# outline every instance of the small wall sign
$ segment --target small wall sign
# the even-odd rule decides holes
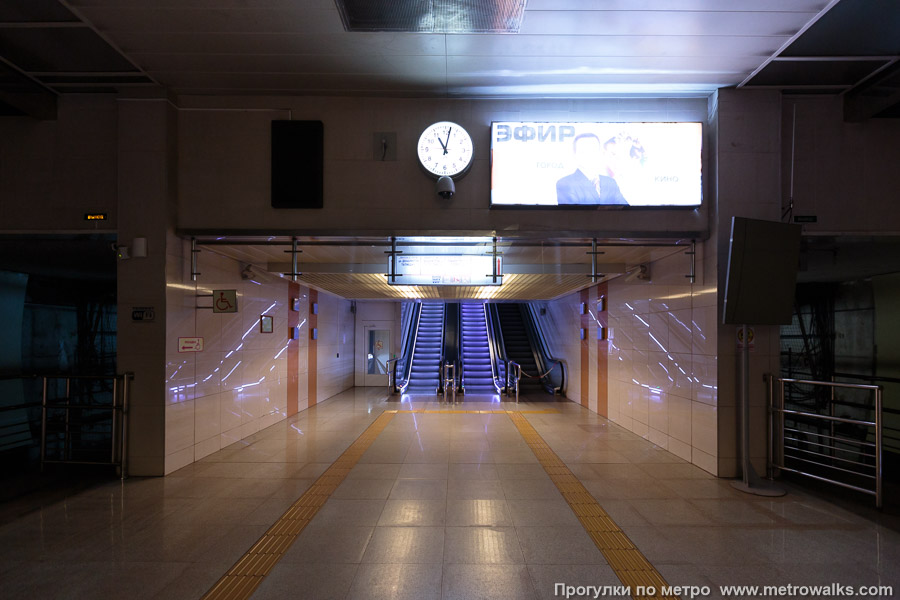
[[[266,334],[273,333],[274,328],[273,321],[273,316],[269,315],[260,315],[260,333]]]
[[[204,337],[178,337],[178,353],[195,352],[203,352],[203,345]]]
[[[213,313],[238,313],[236,290],[231,290],[213,290]]]
[[[153,322],[155,319],[155,309],[152,307],[132,307],[131,320],[134,322]]]

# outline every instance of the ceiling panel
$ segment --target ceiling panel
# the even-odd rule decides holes
[[[738,37],[717,35],[691,36],[669,35],[582,35],[578,36],[560,35],[532,35],[520,34],[516,36],[490,36],[462,35],[446,37],[447,53],[452,56],[497,56],[506,55],[524,57],[610,57],[671,56],[680,57],[737,56],[758,57],[768,57],[788,40],[789,36],[742,36]]]
[[[0,5],[0,23],[24,23],[47,22],[78,22],[78,18],[56,0],[4,0]]]
[[[344,30],[336,0],[5,0],[0,7],[0,56],[31,78],[44,78],[66,92],[158,83],[176,94],[244,94],[493,97],[706,96],[722,86],[761,85],[836,93],[834,86],[853,87],[852,93],[881,79],[882,73],[859,86],[877,64],[782,64],[787,57],[858,56],[897,58],[900,46],[900,2],[892,0],[672,0],[503,0],[508,6],[526,6],[519,34],[351,33]],[[433,0],[451,7],[460,23],[473,20],[499,5],[485,0]],[[73,73],[130,73],[142,70],[155,81],[118,75],[76,78]],[[388,12],[403,3],[380,0]],[[361,6],[377,6],[376,0],[357,0]],[[861,115],[885,110],[880,106]]]
[[[146,2],[141,8],[106,8],[82,6],[80,11],[94,26],[103,31],[131,31],[173,33],[292,33],[296,34],[317,33],[337,33],[343,31],[338,13],[333,5],[328,9],[317,9],[295,4],[291,8],[275,9],[254,7],[225,9],[221,8],[162,8]]]
[[[475,77],[485,75],[521,78],[539,75],[555,76],[648,75],[668,73],[677,75],[724,74],[734,75],[747,72],[757,66],[759,59],[732,57],[583,57],[572,58],[567,65],[561,65],[557,58],[543,57],[481,56],[449,57],[447,64],[448,73]]]
[[[283,55],[279,56],[190,54],[186,55],[162,54],[133,54],[143,69],[151,72],[167,71],[171,72],[186,71],[212,73],[263,73],[300,74],[327,73],[372,75],[414,73],[424,69],[443,73],[446,58],[437,56],[386,56],[372,55],[353,57],[342,55]]]
[[[527,10],[521,32],[525,34],[588,35],[608,34],[623,35],[692,35],[696,36],[711,35],[749,35],[754,36],[767,35],[790,36],[808,22],[816,14],[803,12],[734,12],[628,11],[537,11]]]
[[[810,85],[815,86],[837,85],[849,87],[870,74],[875,70],[885,65],[887,60],[873,61],[774,61],[770,63],[753,78],[752,85],[764,85],[785,87]]]
[[[717,11],[726,10],[745,12],[765,12],[770,11],[789,12],[816,12],[827,5],[827,0],[729,0],[727,6],[720,0],[605,0],[601,4],[595,0],[528,0],[527,8],[531,11],[544,10],[557,10],[654,11]]]
[[[783,52],[782,56],[879,56],[900,54],[900,3],[895,0],[842,0],[815,23]]]
[[[134,66],[111,47],[92,30],[86,27],[70,28],[39,27],[22,29],[0,29],[0,55],[26,72],[49,72],[68,71],[81,72],[104,71],[131,71],[136,70]]]
[[[443,73],[430,73],[426,75],[404,77],[401,75],[349,74],[255,73],[235,73],[164,71],[149,71],[150,75],[176,89],[189,92],[193,90],[204,89],[237,92],[242,91],[287,93],[291,90],[303,89],[310,93],[370,92],[385,91],[412,91],[424,93],[432,92],[437,88],[443,89],[445,79]]]
[[[280,33],[265,34],[251,33],[161,33],[129,31],[116,33],[120,47],[131,55],[153,55],[204,54],[276,56],[285,55],[388,55],[445,55],[444,36],[425,34],[388,35],[364,33],[350,35],[343,33],[299,35]]]

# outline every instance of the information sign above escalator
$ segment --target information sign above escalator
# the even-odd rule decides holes
[[[396,259],[396,281],[388,276],[388,282],[392,285],[412,286],[417,285],[463,286],[502,285],[502,260],[499,256],[495,258],[489,255],[398,255]],[[392,273],[390,258],[388,264],[388,274]]]

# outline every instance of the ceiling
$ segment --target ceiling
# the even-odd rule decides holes
[[[308,285],[346,298],[361,299],[392,299],[415,298],[452,300],[468,299],[503,300],[533,300],[558,298],[592,285],[592,241],[587,239],[546,240],[542,241],[498,240],[497,250],[503,260],[501,286],[430,286],[394,285],[388,284],[390,242],[382,238],[298,238],[298,271],[303,274],[298,279]],[[236,260],[243,266],[253,264],[253,269],[245,273],[245,278],[254,280],[285,275],[291,272],[291,238],[199,238],[198,271],[203,272],[204,252],[214,252]],[[690,249],[690,240],[631,243],[615,240],[598,240],[597,281],[630,275],[641,265],[677,253],[684,253]],[[466,242],[461,238],[445,238],[427,243],[419,241],[398,242],[396,249],[405,255],[484,255],[494,252],[491,241]],[[691,263],[689,256],[684,256],[684,274],[689,275]]]
[[[894,0],[631,0],[474,0],[454,5],[469,7],[449,21],[437,11],[447,0],[338,0],[4,0],[0,6],[0,114],[25,114],[52,119],[58,94],[163,89],[173,97],[186,94],[253,94],[484,97],[569,97],[662,95],[705,96],[724,86],[774,87],[791,91],[846,94],[860,118],[895,115],[900,98],[897,63],[900,52],[900,4]],[[493,31],[485,8],[500,4],[521,12],[521,23],[512,18],[508,33],[443,33],[468,22],[477,31]],[[371,31],[345,31],[347,5],[391,7],[385,20],[357,19]],[[423,4],[433,7],[429,17],[409,18],[409,11]]]

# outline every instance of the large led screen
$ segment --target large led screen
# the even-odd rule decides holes
[[[695,207],[701,205],[701,123],[571,123],[493,122],[492,127],[492,178],[491,207],[509,206],[618,207],[665,207],[676,206]]]

